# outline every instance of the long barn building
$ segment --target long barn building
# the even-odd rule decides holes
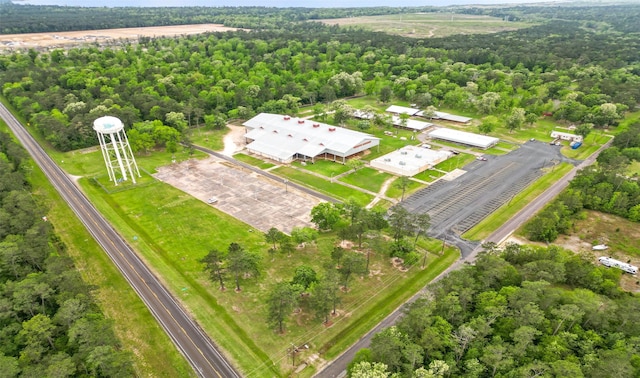
[[[285,115],[262,113],[243,123],[247,130],[245,137],[247,144],[246,148],[250,152],[281,163],[289,163],[295,160],[314,161],[319,158],[327,159],[344,163],[351,156],[359,154],[371,148],[379,145],[380,139],[372,135],[344,128]]]

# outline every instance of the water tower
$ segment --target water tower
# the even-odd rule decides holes
[[[128,139],[124,130],[124,125],[120,119],[112,116],[104,116],[95,120],[93,128],[96,132],[98,137],[102,153],[108,172],[110,181],[114,181],[116,187],[120,181],[127,181],[129,176],[135,185],[135,175],[141,177],[131,149],[128,142]],[[119,180],[115,175],[118,168],[122,176]]]

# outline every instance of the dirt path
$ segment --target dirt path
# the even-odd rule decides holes
[[[241,126],[231,125],[226,125],[231,131],[223,137],[224,149],[221,153],[227,156],[231,156],[235,153],[243,150],[246,143],[244,137],[245,132],[245,128]]]
[[[364,208],[369,209],[370,209],[374,206],[380,201],[381,197],[381,196],[385,196],[385,194],[391,184],[395,179],[395,177],[391,177],[384,182],[381,188],[378,193],[370,203]]]

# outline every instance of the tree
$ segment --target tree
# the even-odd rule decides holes
[[[276,228],[272,227],[265,233],[265,237],[266,241],[272,244],[274,250],[277,250],[277,243],[281,241],[285,235],[285,234]]]
[[[361,159],[353,158],[352,158],[347,161],[347,166],[355,172],[359,169],[363,167],[365,164]]]
[[[301,286],[305,290],[309,288],[310,286],[318,281],[317,275],[315,271],[312,267],[305,265],[300,265],[295,270],[294,276],[291,282],[292,284]]]
[[[379,98],[380,102],[384,103],[388,103],[391,99],[393,92],[392,88],[388,85],[384,85],[380,90]]]
[[[505,123],[506,128],[511,132],[515,130],[520,128],[524,123],[526,119],[525,110],[521,108],[514,108],[511,113],[507,117]]]
[[[395,372],[413,372],[413,367],[404,365],[408,363],[411,364],[407,357],[411,358],[412,356],[406,352],[408,348],[412,348],[413,344],[406,333],[401,332],[397,326],[392,326],[382,330],[373,336],[370,347],[372,352],[372,357],[373,361],[381,362],[387,366],[390,371]]]
[[[406,190],[409,186],[411,182],[410,178],[406,176],[400,176],[395,182],[394,184],[399,188],[402,190],[401,201],[401,202],[404,201],[404,198]]]
[[[388,372],[387,367],[384,363],[378,362],[374,362],[362,361],[357,363],[351,368],[351,372],[349,376],[352,378],[385,378],[390,377],[390,372]]]
[[[366,267],[366,258],[362,255],[358,253],[352,252],[346,252],[341,261],[341,265],[338,270],[341,275],[345,291],[348,290],[348,283],[353,274],[364,274],[368,273],[368,269]]]
[[[243,275],[248,274],[253,275],[254,277],[259,275],[259,256],[256,255],[244,250],[238,243],[231,243],[228,248],[228,252],[226,260],[227,262],[227,268],[230,273],[234,275],[236,286],[236,291],[240,291],[240,279]]]
[[[499,93],[492,92],[486,92],[481,95],[480,99],[477,101],[476,106],[479,112],[485,114],[489,114],[493,113],[496,109],[501,98]]]
[[[311,222],[315,224],[319,230],[331,230],[339,222],[340,218],[340,211],[334,204],[327,202],[322,202],[312,208],[311,213]]]
[[[430,217],[428,213],[421,213],[417,214],[412,214],[412,223],[415,236],[414,247],[417,242],[419,237],[426,234],[426,232],[430,226]]]
[[[483,134],[488,134],[490,133],[498,127],[500,121],[499,121],[497,117],[493,116],[487,116],[483,118],[481,123],[478,127],[479,132]]]
[[[311,299],[311,305],[318,319],[322,319],[326,325],[329,321],[329,314],[336,314],[336,308],[340,300],[339,294],[340,292],[340,286],[338,274],[335,269],[328,269],[324,277],[317,282],[313,287]]]
[[[593,128],[593,124],[589,123],[582,123],[576,128],[575,133],[578,135],[582,136],[583,140],[587,139],[586,138],[591,132]]]
[[[205,264],[205,270],[209,271],[212,281],[218,281],[220,285],[220,290],[225,290],[224,278],[226,269],[224,267],[225,255],[226,254],[216,249],[211,249],[207,255],[200,260],[200,262]]]
[[[284,322],[297,305],[300,292],[299,288],[294,285],[287,282],[281,282],[276,285],[269,295],[267,300],[268,310],[268,320],[270,324],[277,327],[280,333],[284,333]]]
[[[318,235],[318,231],[312,228],[308,227],[294,227],[291,232],[291,237],[295,243],[301,244],[302,243],[307,243],[312,242],[316,240]]]
[[[412,218],[411,214],[403,206],[399,205],[395,205],[389,209],[388,221],[391,228],[394,240],[397,242],[403,237],[410,234],[412,229]]]

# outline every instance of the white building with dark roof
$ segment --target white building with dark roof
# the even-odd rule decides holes
[[[247,130],[245,137],[248,143],[246,147],[249,152],[283,163],[289,163],[294,160],[314,161],[320,157],[344,163],[348,157],[358,154],[379,145],[380,139],[372,135],[340,127],[284,115],[262,113],[243,123]]]
[[[486,149],[494,146],[499,142],[498,138],[451,129],[445,128],[439,128],[428,133],[429,138],[439,139],[479,148]]]

